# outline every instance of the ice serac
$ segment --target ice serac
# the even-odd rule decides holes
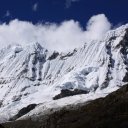
[[[17,45],[9,46],[1,50],[0,51],[0,107],[0,122],[4,122],[15,116],[21,110],[31,104],[42,104],[45,106],[43,108],[50,106],[55,107],[75,103],[86,101],[92,99],[103,96],[115,90],[124,84],[128,82],[128,25],[124,25],[114,30],[109,31],[102,40],[98,41],[91,41],[87,43],[82,47],[73,51],[66,53],[59,53],[55,51],[49,51],[41,46],[38,42],[30,45],[24,46]],[[42,107],[41,109],[37,111],[43,111]],[[63,98],[59,100],[55,100],[55,99]],[[82,95],[75,95],[77,94],[84,94]],[[67,97],[71,95],[73,97]]]

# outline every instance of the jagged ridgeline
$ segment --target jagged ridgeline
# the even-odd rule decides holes
[[[24,46],[16,45],[10,45],[0,50],[0,114],[0,122],[5,122],[11,120],[25,118],[30,117],[37,114],[38,115],[52,108],[52,109],[68,105],[86,102],[86,101],[94,99],[105,96],[111,92],[119,88],[128,82],[128,25],[124,25],[114,30],[109,31],[102,40],[97,40],[88,42],[83,46],[67,53],[60,53],[56,51],[50,51],[44,48],[38,43],[36,43]]]

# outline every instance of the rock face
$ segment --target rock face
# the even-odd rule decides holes
[[[80,94],[87,94],[88,92],[87,91],[75,89],[76,90],[71,91],[67,89],[63,90],[61,90],[61,93],[57,95],[54,97],[53,96],[53,100],[55,100],[66,97]]]
[[[15,115],[12,119],[11,117],[10,121],[13,121],[24,115],[28,113],[32,110],[38,105],[35,104],[32,104],[28,105],[28,106],[23,108],[19,111],[17,115]]]
[[[31,104],[43,104],[46,109],[50,106],[49,104],[61,106],[79,102],[88,101],[89,99],[93,99],[104,96],[117,89],[124,84],[128,82],[128,28],[128,24],[115,29],[108,32],[105,37],[101,40],[87,42],[85,45],[68,53],[59,53],[54,51],[52,52],[42,47],[39,43],[35,43],[30,45],[24,46],[17,45],[13,46],[9,46],[5,48],[0,50],[0,123],[6,122],[17,115],[19,111],[25,108]],[[60,100],[53,100],[54,98]],[[34,111],[37,107],[32,111],[34,114]],[[25,116],[25,114],[21,116]],[[84,95],[77,95],[82,94]],[[37,112],[41,111],[42,109]]]
[[[100,98],[90,102],[76,105],[60,109],[60,110],[47,115],[47,114],[42,117],[39,117],[38,120],[35,121],[30,119],[26,120],[21,120],[4,124],[5,128],[12,128],[10,127],[17,128],[24,128],[22,127],[29,128],[86,128],[127,128],[128,126],[128,85],[124,85],[123,87],[116,91],[110,94],[104,98]]]

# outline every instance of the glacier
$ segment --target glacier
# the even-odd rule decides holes
[[[29,45],[24,46],[18,45],[10,45],[0,50],[0,112],[0,123],[7,121],[18,113],[18,111],[30,104],[37,104],[38,106],[28,114],[27,114],[20,118],[26,118],[29,116],[37,114],[38,115],[43,112],[50,108],[57,108],[62,106],[84,102],[98,98],[103,97],[119,88],[128,82],[128,28],[128,24],[127,24],[113,30],[108,31],[102,40],[93,40],[89,42],[85,42],[84,46],[81,46],[81,48],[77,48],[72,51],[66,53],[60,53],[56,51],[50,51],[42,46],[38,43],[34,43]],[[77,90],[75,89],[86,91],[86,94],[77,95],[65,97],[61,99],[56,100],[52,99],[57,95],[60,94],[62,90],[68,90],[72,91]]]

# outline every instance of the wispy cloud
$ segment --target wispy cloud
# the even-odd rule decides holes
[[[35,3],[32,7],[33,12],[34,11],[37,11],[38,7],[38,3]]]
[[[11,15],[10,11],[8,9],[5,14],[5,17],[10,17]]]
[[[73,2],[77,2],[81,0],[66,0],[65,6],[67,7],[65,8],[69,8]]]

